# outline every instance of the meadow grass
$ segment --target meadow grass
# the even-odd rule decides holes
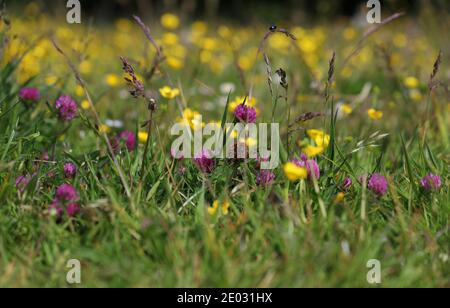
[[[12,16],[12,26],[2,25],[2,61],[0,83],[0,287],[66,287],[67,260],[78,259],[82,264],[82,287],[371,287],[366,280],[368,260],[377,259],[382,265],[382,287],[450,287],[450,248],[449,143],[448,42],[436,37],[436,29],[413,24],[408,19],[380,27],[374,35],[344,25],[292,29],[266,35],[265,27],[247,28],[221,25],[218,30],[200,22],[168,30],[142,33],[145,25],[121,19],[113,26],[71,28],[43,16],[37,22]],[[257,185],[257,168],[252,161],[218,160],[213,173],[205,174],[190,160],[174,160],[170,154],[170,127],[184,115],[187,107],[200,112],[211,121],[234,122],[233,115],[228,109],[235,97],[248,95],[249,90],[258,102],[258,122],[280,122],[282,166],[275,170],[276,180],[265,188]],[[321,169],[320,180],[289,181],[283,171],[283,165],[300,154],[311,141],[306,132],[311,129],[321,129],[330,139],[329,146],[315,157]],[[54,201],[56,188],[68,182],[78,191],[81,211],[77,216],[57,218],[49,209]],[[128,58],[147,91],[136,98],[130,96],[122,77],[120,56]],[[62,122],[54,103],[61,94],[72,95],[78,104],[77,118]],[[369,177],[376,172],[384,175],[388,182],[387,193],[380,197],[362,184],[361,176]],[[114,145],[113,139],[125,128],[139,136],[137,146],[129,152],[123,142]],[[38,103],[29,103],[18,97],[20,89],[29,86],[39,87],[42,96]],[[431,173],[441,176],[442,186],[438,191],[426,192],[420,180]],[[164,86],[178,88],[181,94],[173,99],[161,97],[158,90]],[[71,179],[65,177],[62,166],[69,161],[77,167],[77,176]],[[216,200],[230,205],[228,212],[220,207],[213,216],[211,206]],[[16,179],[21,176],[28,176],[26,187],[16,186]],[[125,127],[108,126],[108,119],[121,120]],[[443,50],[442,62],[433,68],[439,49]],[[342,189],[345,178],[351,178],[351,188]],[[383,112],[380,120],[374,113],[368,115],[370,109]],[[415,76],[419,84],[413,86],[407,76]],[[43,33],[29,33],[40,24]],[[232,95],[224,82],[234,84]],[[164,27],[171,28],[170,19],[162,22]],[[49,36],[44,29],[57,29]],[[51,37],[64,56],[54,48]]]

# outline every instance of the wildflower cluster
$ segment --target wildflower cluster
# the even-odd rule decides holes
[[[421,241],[418,246],[445,253],[445,234],[437,234],[448,227],[448,133],[450,104],[447,100],[448,65],[441,53],[435,63],[430,55],[439,54],[417,23],[399,23],[399,28],[412,27],[412,31],[384,31],[385,23],[368,31],[358,23],[323,25],[250,26],[197,20],[190,23],[173,12],[166,12],[149,27],[139,17],[115,20],[109,27],[88,31],[87,26],[67,27],[40,13],[38,1],[26,10],[41,18],[17,18],[11,36],[0,27],[0,64],[4,67],[0,79],[0,194],[4,205],[0,207],[0,219],[5,219],[5,230],[17,227],[17,243],[33,238],[25,251],[42,254],[45,260],[62,260],[61,255],[87,245],[106,255],[128,248],[136,263],[149,260],[159,268],[158,279],[164,275],[167,266],[190,284],[220,281],[234,283],[242,277],[255,278],[260,285],[284,284],[280,268],[298,269],[292,260],[298,260],[305,269],[320,255],[337,256],[326,272],[344,269],[351,262],[379,252],[381,259],[417,251],[400,241]],[[74,246],[57,248],[50,240],[63,238],[74,235]],[[241,263],[256,272],[229,274],[230,268]],[[177,149],[173,131],[179,129],[186,137]],[[54,33],[52,40],[38,36],[29,29]],[[391,277],[409,264],[397,264],[395,258],[386,263],[396,266]],[[42,231],[34,232],[24,222],[35,220]],[[367,242],[386,249],[371,250],[360,245]],[[92,249],[78,250],[96,260]],[[276,126],[271,134],[258,128]],[[196,268],[202,258],[201,267],[211,278]],[[430,79],[427,68],[434,67]]]

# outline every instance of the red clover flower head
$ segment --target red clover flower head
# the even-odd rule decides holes
[[[76,102],[69,96],[61,96],[56,102],[56,108],[58,111],[60,119],[67,121],[71,121],[72,120],[76,117],[78,108]]]
[[[73,202],[78,200],[78,195],[76,189],[72,186],[68,184],[63,184],[57,188],[55,197],[55,201],[65,203]]]
[[[202,150],[201,152],[196,155],[195,156],[194,160],[198,167],[205,173],[211,173],[215,168],[215,162],[211,157],[211,156],[210,152],[206,150]]]
[[[136,137],[135,133],[129,131],[125,131],[120,134],[119,138],[124,141],[127,148],[129,152],[131,152],[135,150],[136,146]]]
[[[257,113],[255,109],[244,104],[240,104],[236,109],[234,113],[236,119],[243,123],[255,123],[257,118]]]
[[[72,163],[66,163],[64,166],[64,174],[66,178],[74,178],[76,176],[77,170],[76,166]]]
[[[38,102],[40,99],[40,94],[39,89],[35,88],[29,88],[25,87],[27,88],[22,88],[19,93],[19,97],[24,101],[29,102]]]
[[[442,184],[442,181],[440,176],[430,173],[430,174],[422,178],[421,183],[422,188],[429,192],[433,191],[437,191],[441,188]]]
[[[55,215],[58,219],[62,218],[63,214],[66,213],[68,217],[75,217],[80,211],[80,206],[75,203],[78,199],[78,195],[76,189],[72,186],[68,184],[63,184],[57,188],[55,196],[53,203],[49,206],[49,210],[51,214]]]
[[[380,197],[383,197],[386,193],[388,188],[388,184],[386,178],[383,176],[379,174],[373,174],[369,180],[368,185],[369,189]]]

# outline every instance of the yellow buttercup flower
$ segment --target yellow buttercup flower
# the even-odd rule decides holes
[[[109,74],[105,77],[105,81],[107,85],[113,88],[114,88],[120,85],[121,80],[118,75],[114,74]]]
[[[182,59],[183,59],[187,56],[188,52],[187,48],[183,45],[179,43],[178,43],[176,44],[175,44],[166,49],[165,52],[167,57],[176,57]]]
[[[325,149],[329,146],[331,140],[331,136],[327,134],[323,131],[315,129],[312,129],[307,131],[307,135],[313,140],[318,147],[321,147]]]
[[[175,70],[179,70],[183,68],[184,64],[184,62],[182,59],[175,57],[167,57],[166,62],[169,67]]]
[[[302,148],[302,152],[308,156],[309,158],[313,158],[323,153],[328,148],[331,141],[331,136],[325,133],[324,131],[315,129],[310,129],[312,130],[307,130],[307,135],[308,135],[310,139],[314,141],[314,145],[310,144],[308,144],[308,141],[304,142],[301,142],[300,145]]]
[[[309,129],[311,130],[307,130],[307,134],[310,138],[314,140],[316,138],[320,136],[321,138],[324,134],[324,132],[320,130],[314,129]]]
[[[302,152],[308,156],[308,158],[313,158],[321,154],[325,151],[325,148],[320,146],[315,146],[309,145],[303,148],[302,147]]]
[[[417,89],[420,84],[419,80],[415,77],[406,77],[404,81],[405,86],[410,89]]]
[[[162,87],[159,91],[162,97],[166,98],[167,99],[173,99],[179,96],[180,94],[180,90],[177,88],[172,88],[168,86]]]
[[[295,182],[300,180],[304,180],[306,179],[308,175],[307,170],[306,168],[300,167],[293,163],[290,162],[284,165],[284,172],[286,176],[290,181]]]
[[[163,34],[162,41],[164,45],[172,46],[177,44],[179,40],[178,35],[174,33],[170,32]]]
[[[341,107],[341,111],[345,114],[349,115],[353,113],[353,111],[352,107],[348,104],[343,104]]]
[[[192,110],[193,109],[188,108],[183,111],[183,116],[182,118],[178,120],[178,122],[186,125],[195,130],[200,129],[200,128],[204,127],[204,124],[201,120],[201,114]]]
[[[298,44],[300,48],[303,52],[307,54],[311,54],[317,51],[318,47],[317,41],[311,36],[309,37],[304,37],[303,39],[299,40]]]
[[[79,85],[77,85],[75,90],[75,94],[79,97],[83,97],[85,95],[85,91],[84,91],[83,87],[82,87]]]
[[[249,71],[252,67],[253,63],[253,59],[249,56],[245,55],[241,56],[240,56],[238,60],[238,64],[241,69],[245,71]]]
[[[205,34],[208,30],[208,26],[205,22],[199,21],[197,21],[192,24],[192,28],[193,34],[197,36],[201,36]]]
[[[180,24],[180,20],[178,16],[174,14],[170,13],[165,13],[167,14],[162,15],[161,20],[161,25],[166,28],[170,30],[174,30],[178,28]]]
[[[208,212],[211,216],[215,216],[220,208],[221,208],[221,213],[226,216],[227,215],[229,214],[230,203],[227,201],[225,201],[222,205],[217,199],[210,208],[209,206],[208,208]]]
[[[205,38],[202,43],[202,49],[210,51],[214,51],[217,47],[218,46],[218,42],[213,38]]]
[[[92,63],[90,61],[84,60],[79,65],[79,70],[82,74],[86,74],[86,75],[91,73],[92,71]]]
[[[369,109],[368,112],[369,117],[373,120],[378,120],[382,119],[383,115],[383,112],[372,108],[373,109]]]
[[[90,108],[90,104],[88,100],[83,100],[81,103],[81,105],[82,109],[86,110]]]
[[[141,132],[138,133],[138,138],[141,143],[146,143],[149,137],[148,133],[146,132],[141,131]]]
[[[189,108],[188,108],[183,111],[183,119],[186,119],[190,121],[194,119],[198,114],[198,112],[196,112]]]

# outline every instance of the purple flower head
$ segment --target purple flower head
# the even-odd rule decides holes
[[[19,97],[23,100],[29,102],[38,102],[40,99],[40,94],[39,89],[35,88],[22,88],[19,93]]]
[[[61,96],[56,102],[56,109],[58,110],[59,116],[62,120],[70,121],[74,119],[76,117],[78,108],[76,102],[69,96]]]
[[[430,174],[421,179],[421,187],[427,191],[437,191],[441,188],[442,184],[441,177],[430,173]]]
[[[383,197],[386,193],[388,188],[388,184],[386,178],[383,176],[379,174],[373,174],[369,180],[368,185],[369,189],[380,197]]]
[[[256,110],[254,108],[244,105],[246,104],[240,104],[236,109],[234,113],[235,116],[240,122],[245,123],[254,123],[256,122],[257,114]]]
[[[212,157],[209,151],[205,150],[202,150],[201,152],[196,155],[195,156],[194,160],[198,167],[205,173],[210,173],[214,170],[215,166],[215,161],[210,157]]]
[[[78,199],[78,195],[76,189],[72,186],[68,184],[63,184],[57,188],[55,197],[55,201],[58,202],[64,203],[77,201]]]
[[[128,131],[124,131],[119,135],[119,139],[125,142],[125,144],[129,152],[131,152],[135,150],[136,146],[136,135],[132,132]]]
[[[276,175],[272,172],[269,170],[261,170],[257,176],[256,181],[257,185],[260,186],[267,186],[271,185],[274,181],[276,177]]]
[[[343,182],[341,186],[342,191],[343,190],[347,190],[351,188],[349,187],[351,187],[353,183],[351,179],[352,178],[347,177]]]
[[[66,207],[67,215],[70,217],[75,217],[80,211],[80,206],[77,204],[71,203],[73,204],[68,204]]]
[[[66,178],[74,178],[76,176],[77,170],[76,166],[72,163],[66,163],[64,166],[64,174]]]

